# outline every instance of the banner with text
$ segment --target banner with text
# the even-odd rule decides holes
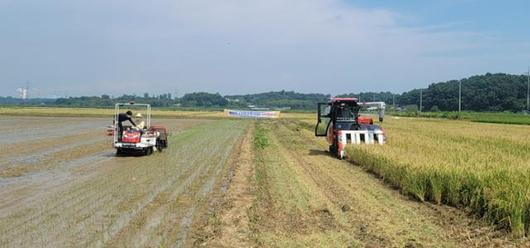
[[[279,118],[280,114],[280,111],[261,111],[241,110],[237,110],[225,109],[224,111],[226,115],[230,117],[247,118]]]

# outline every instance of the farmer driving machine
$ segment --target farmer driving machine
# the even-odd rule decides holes
[[[151,108],[149,104],[137,104],[133,102],[129,103],[118,103],[115,105],[115,109],[113,125],[109,129],[109,135],[113,135],[113,146],[116,150],[116,155],[119,155],[129,153],[141,153],[145,155],[149,155],[155,151],[161,151],[167,147],[168,143],[167,144],[168,131],[164,126],[158,125],[151,125]],[[133,110],[138,113],[145,112],[145,120],[141,114],[136,116],[143,118],[137,120],[136,126],[119,124],[119,118],[120,112],[124,109]]]
[[[360,116],[359,112],[363,107],[372,110],[378,110],[379,123],[384,119],[385,102],[359,102],[357,98],[332,98],[328,103],[318,103],[317,124],[315,128],[315,136],[326,136],[329,144],[329,151],[340,159],[345,158],[345,146],[348,144],[385,144],[385,136],[384,131],[380,125],[374,125],[372,117],[368,116]]]

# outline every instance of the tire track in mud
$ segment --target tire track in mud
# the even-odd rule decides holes
[[[129,225],[134,218],[151,204],[159,196],[176,185],[188,185],[185,179],[194,173],[199,174],[205,170],[196,167],[197,164],[208,165],[207,159],[209,152],[206,148],[210,145],[231,140],[214,138],[218,136],[225,137],[233,135],[237,137],[237,131],[231,133],[225,131],[234,123],[219,122],[208,128],[197,128],[182,132],[171,139],[170,149],[162,153],[150,157],[130,158],[117,158],[101,163],[98,167],[98,172],[81,180],[77,180],[69,186],[67,191],[59,193],[54,196],[49,196],[39,204],[31,205],[20,211],[0,220],[4,225],[0,224],[0,245],[29,246],[39,246],[45,244],[49,246],[102,246]],[[180,191],[185,191],[185,187]]]

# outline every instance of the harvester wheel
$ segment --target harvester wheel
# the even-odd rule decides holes
[[[164,147],[162,143],[163,141],[161,139],[157,139],[156,143],[156,147],[159,152],[163,152],[162,151]]]
[[[144,148],[143,151],[144,155],[148,155],[152,154],[153,150],[153,148],[151,147],[147,147],[149,148]]]
[[[116,150],[116,156],[119,156],[123,154],[123,153],[122,149],[118,148]]]
[[[330,153],[336,153],[336,147],[334,145],[330,145],[329,148]]]

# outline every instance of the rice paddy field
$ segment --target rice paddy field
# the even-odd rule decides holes
[[[493,123],[526,125],[530,125],[530,115],[521,113],[501,112],[472,112],[464,111],[459,114],[458,112],[422,112],[421,114],[414,112],[397,112],[391,113],[396,116],[411,117],[416,117],[420,116],[424,118],[436,118],[453,119],[457,119],[466,120],[474,122]]]
[[[60,117],[106,117],[113,116],[114,112],[114,108],[82,108],[36,107],[16,107],[10,106],[8,107],[0,107],[0,115],[9,116],[38,116],[47,117],[51,116]],[[153,109],[152,113],[153,117],[160,118],[216,118],[225,117],[225,114],[221,111],[179,111],[160,109]]]
[[[388,143],[383,146],[354,146],[348,150],[349,160],[381,177],[384,181],[398,188],[405,194],[420,200],[466,208],[480,218],[484,218],[500,226],[508,228],[516,235],[523,236],[528,234],[530,226],[530,127],[526,126],[477,123],[435,119],[389,118],[384,127],[388,136]]]
[[[356,247],[529,247],[530,220],[530,126],[482,123],[459,120],[388,117],[383,124],[387,137],[387,144],[352,146],[347,148],[348,160],[339,160],[329,154],[326,139],[314,137],[314,114],[287,113],[274,120],[227,119],[222,112],[154,111],[154,123],[165,124],[170,130],[169,149],[147,156],[116,156],[105,130],[111,121],[112,109],[0,108],[0,148],[4,151],[0,156],[0,247]]]

